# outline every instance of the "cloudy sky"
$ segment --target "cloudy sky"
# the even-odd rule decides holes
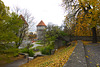
[[[48,23],[52,23],[60,26],[63,22],[64,18],[64,10],[61,5],[62,4],[62,0],[1,0],[3,1],[5,5],[10,7],[10,9],[14,8],[16,6],[20,7],[21,9],[25,9],[24,8],[29,10],[32,15],[32,17],[33,15],[35,19],[34,20],[34,21],[37,25],[42,19],[47,26]],[[36,30],[33,28],[35,26],[31,26],[33,27],[29,30],[32,31]]]

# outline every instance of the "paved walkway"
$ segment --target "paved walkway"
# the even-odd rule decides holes
[[[38,46],[42,46],[44,45],[37,44],[35,44],[40,42],[33,42],[35,43],[31,43],[35,45],[29,49],[36,48]]]
[[[78,41],[78,44],[77,44],[75,49],[74,50],[72,54],[69,58],[67,62],[63,67],[87,67],[87,65],[85,55],[83,44],[81,41]]]
[[[1,67],[18,67],[23,64],[27,63],[27,59],[19,59],[21,60],[17,60],[11,63],[7,64],[4,66]]]
[[[85,45],[85,49],[86,59],[88,67],[94,67],[99,66],[100,67],[100,44],[92,44],[90,45]]]
[[[21,60],[17,60],[11,63],[7,64],[4,66],[1,67],[18,67],[23,64],[27,63],[27,59],[19,59]],[[37,42],[33,43],[34,45],[31,49],[36,47],[39,46],[43,46],[35,43]],[[40,55],[42,55],[41,52],[37,52],[36,51],[35,56]],[[29,57],[29,60],[32,60],[33,58],[34,57]]]
[[[78,41],[78,43],[72,54],[65,65],[62,67],[100,67],[100,44],[92,44],[91,42],[91,45],[82,45],[84,44],[80,41]]]

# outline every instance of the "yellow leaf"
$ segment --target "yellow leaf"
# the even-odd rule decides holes
[[[99,67],[99,64],[96,64],[97,67]]]
[[[89,58],[87,55],[86,58]]]
[[[89,49],[88,52],[90,52]]]

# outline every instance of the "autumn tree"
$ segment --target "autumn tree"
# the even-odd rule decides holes
[[[96,28],[98,24],[99,26],[100,18],[100,10],[99,12],[100,8],[100,1],[98,0],[93,1],[95,0],[77,0],[79,1],[73,0],[64,0],[64,2],[67,8],[68,6],[74,9],[71,9],[71,11],[75,11],[70,14],[70,17],[74,17],[74,19],[76,22],[74,23],[78,24],[75,26],[79,27],[77,25],[81,24],[79,25],[81,25],[80,28],[77,29],[81,30],[86,31],[81,28],[84,28],[89,27],[86,29],[92,28],[92,31],[93,41],[91,42],[96,43],[97,41]],[[77,9],[76,7],[77,5]]]

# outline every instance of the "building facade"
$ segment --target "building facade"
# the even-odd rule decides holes
[[[20,47],[24,47],[27,46],[28,42],[29,44],[28,35],[28,26],[29,26],[25,19],[22,15],[20,15],[21,19],[25,22],[24,23],[22,27],[19,31],[19,35],[18,36],[21,40],[18,42],[21,44]]]
[[[45,23],[41,20],[39,24],[37,26],[37,40],[42,40],[44,36],[44,32],[46,28],[46,27]]]
[[[22,29],[21,27],[19,34],[23,37],[21,38],[27,39],[28,31],[28,26],[29,26],[25,19],[21,14],[20,16],[21,18],[24,22]]]

